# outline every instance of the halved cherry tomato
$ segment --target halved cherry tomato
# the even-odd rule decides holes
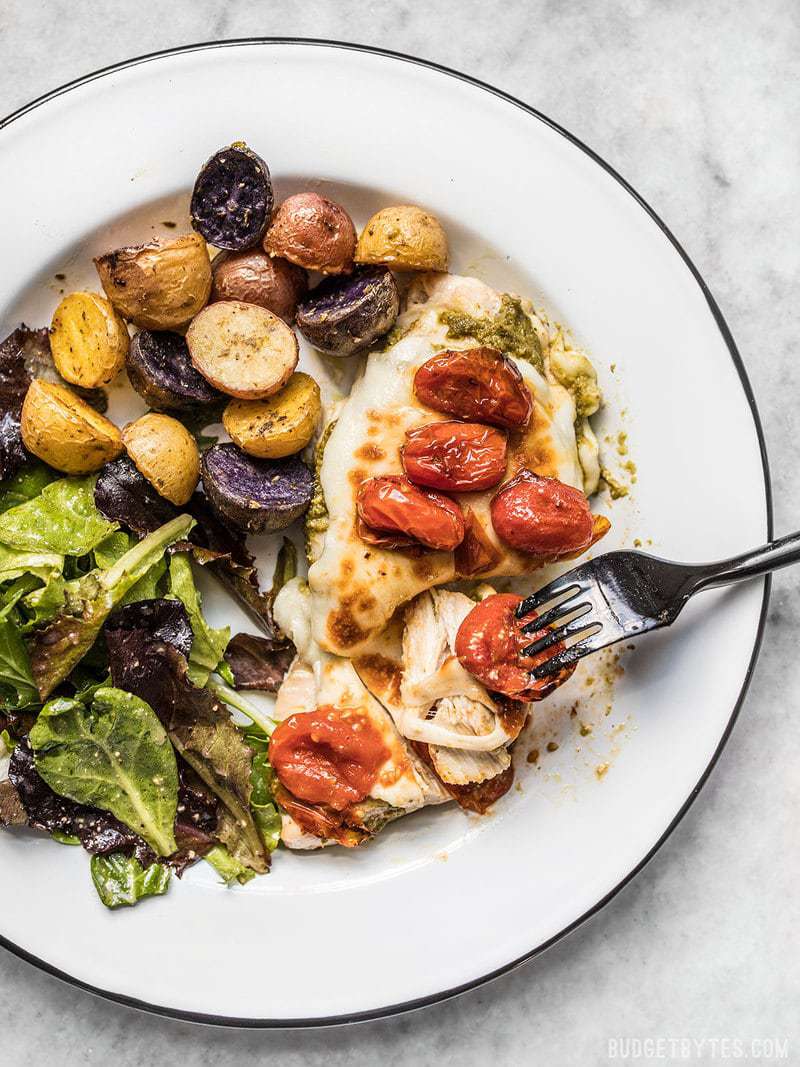
[[[463,539],[465,530],[463,515],[457,504],[444,495],[418,488],[405,477],[392,475],[372,478],[360,485],[357,498],[358,515],[365,524],[373,530],[395,532],[407,535],[429,548],[451,552]]]
[[[312,803],[325,804],[338,811],[364,799],[375,783],[379,769],[391,755],[382,736],[366,715],[354,710],[323,706],[314,711],[291,715],[277,726],[270,740],[269,754],[270,762],[281,783],[296,797]]]
[[[511,429],[520,429],[528,426],[533,408],[532,397],[517,367],[497,350],[489,347],[477,347],[461,351],[447,350],[432,357],[417,370],[414,381],[414,389],[418,400],[432,409],[462,418]]]
[[[555,559],[569,554],[581,552],[591,544],[593,536],[593,519],[586,496],[578,490],[554,478],[541,477],[523,467],[514,478],[501,487],[492,500],[490,508],[493,526],[499,538],[512,548],[539,558]]]
[[[401,449],[401,458],[406,475],[416,484],[430,488],[453,492],[464,492],[485,490],[498,484],[504,476],[506,467],[506,435],[498,429],[476,423],[446,421],[425,425],[406,432],[406,443]]]
[[[461,665],[490,690],[501,693],[513,699],[526,702],[540,700],[564,682],[575,670],[574,664],[549,677],[534,681],[530,675],[531,670],[564,648],[559,643],[534,656],[522,656],[523,649],[545,635],[547,631],[538,631],[530,635],[522,633],[522,627],[536,619],[536,612],[517,620],[515,612],[523,597],[513,594],[497,594],[488,597],[477,604],[464,619],[456,635],[455,651]]]

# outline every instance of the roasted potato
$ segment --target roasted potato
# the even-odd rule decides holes
[[[133,388],[153,409],[191,411],[218,403],[224,398],[192,365],[186,341],[180,334],[169,331],[155,331],[141,330],[133,337],[127,359],[127,374]]]
[[[346,357],[366,347],[389,330],[397,319],[399,308],[399,292],[392,274],[384,267],[359,268],[352,276],[326,279],[318,286],[297,307],[297,325],[302,334],[318,349],[332,356]]]
[[[243,250],[258,244],[264,235],[273,208],[273,193],[269,170],[265,161],[242,142],[235,143],[219,151],[206,162],[199,173],[194,186],[190,208],[193,228],[215,247],[231,250]]]
[[[193,365],[216,388],[230,395],[246,399],[258,399],[272,395],[284,385],[294,370],[298,357],[298,343],[293,331],[282,319],[262,307],[238,301],[221,301],[209,305],[192,322],[185,336]]]
[[[325,274],[340,274],[352,271],[354,250],[356,246],[356,232],[350,216],[341,206],[316,193],[294,194],[278,206],[264,240],[264,249],[271,256],[282,257],[306,269],[317,270]]]
[[[33,379],[26,394],[21,413],[21,430],[23,442],[27,450],[56,469],[66,474],[81,475],[99,470],[105,463],[118,457],[123,449],[122,437],[118,428],[66,387],[39,379]]]
[[[189,500],[197,486],[200,474],[200,455],[195,440],[186,428],[173,417],[156,413],[149,413],[125,426],[122,433],[122,441],[128,454],[141,474],[150,482],[160,495],[177,506],[183,506]]]
[[[433,216],[416,206],[402,205],[383,209],[372,216],[359,237],[354,258],[357,263],[388,266],[398,270],[423,271],[446,271],[448,267],[448,249],[446,235],[439,221]]]
[[[259,458],[277,459],[297,453],[307,445],[313,436],[321,411],[320,390],[316,381],[305,373],[296,372],[281,390],[267,399],[259,400],[234,399],[228,404],[223,415],[223,423],[232,440],[244,451]]]
[[[245,455],[235,445],[227,443],[213,446],[204,452],[202,459],[202,475],[205,492],[214,509],[221,517],[244,531],[255,533],[270,532],[286,528],[307,510],[312,499],[314,480],[310,470],[297,456],[279,460],[262,460]]]
[[[211,301],[236,300],[264,307],[289,323],[293,321],[298,302],[308,291],[308,279],[304,269],[279,257],[272,258],[260,249],[240,252],[221,252],[212,260],[212,275],[213,279]]]
[[[211,291],[211,265],[205,241],[197,234],[188,234],[173,239],[157,238],[147,245],[119,249],[94,260],[105,293],[118,312],[126,319],[143,328],[154,330],[171,329],[185,324],[206,305]]]
[[[92,292],[75,292],[63,297],[52,318],[50,333],[50,346],[55,365],[62,377],[69,383],[88,389],[93,389],[108,384],[124,366],[129,344],[129,337],[126,325],[108,300]]]

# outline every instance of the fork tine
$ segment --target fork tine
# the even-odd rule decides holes
[[[540,615],[536,619],[522,627],[522,632],[527,634],[549,626],[557,619],[561,617],[571,610],[571,603],[577,597],[584,593],[582,587],[576,583],[564,586],[563,590],[559,590],[555,595],[561,596],[562,592],[568,594],[560,599],[555,605]],[[529,611],[523,613],[520,609],[533,599],[540,596],[541,591],[524,601],[517,610],[517,617],[523,617]],[[540,598],[540,603],[546,603],[553,599],[553,594]]]
[[[598,646],[591,642],[591,638],[602,632],[602,624],[594,623],[595,629],[566,649],[558,653],[531,671],[531,676],[535,679],[545,678],[573,664],[583,657],[596,651]]]
[[[560,595],[564,592],[569,591],[574,586],[576,591],[570,595],[577,595],[581,590],[576,578],[576,571],[562,575],[555,579],[547,585],[525,598],[516,609],[516,617],[520,618]]]
[[[593,607],[591,603],[586,602],[576,606],[569,611],[570,618],[557,626],[551,627],[550,631],[523,649],[521,655],[526,656],[534,655],[557,643],[585,630],[590,623],[584,622],[579,626],[570,626],[591,612]],[[536,629],[543,629],[539,625]],[[573,615],[573,611],[578,613]]]

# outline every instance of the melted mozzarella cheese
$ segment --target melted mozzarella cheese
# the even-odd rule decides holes
[[[369,477],[402,473],[399,451],[408,429],[449,418],[422,406],[412,392],[415,372],[436,351],[474,347],[473,339],[450,340],[439,313],[455,309],[480,317],[498,312],[501,295],[475,279],[444,275],[424,275],[415,282],[407,309],[396,324],[400,339],[385,351],[371,353],[347,400],[342,405],[324,450],[320,478],[328,513],[328,526],[319,556],[309,569],[309,583],[313,602],[312,619],[313,637],[321,647],[347,657],[365,652],[373,638],[383,630],[397,608],[421,592],[456,578],[454,553],[430,551],[418,557],[364,543],[356,531],[356,496],[359,485]],[[549,380],[527,361],[514,360],[534,398],[534,414],[527,431],[510,436],[507,479],[523,466],[582,489],[585,482],[575,434],[576,409],[572,394],[555,379]],[[479,493],[454,494],[464,508],[470,510],[496,553],[497,563],[481,575],[521,575],[536,569],[540,563],[503,545],[495,535],[488,510],[494,489]],[[547,329],[531,312],[531,319],[547,344]]]

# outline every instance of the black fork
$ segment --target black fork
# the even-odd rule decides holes
[[[550,675],[588,655],[623,640],[629,640],[671,624],[677,617],[690,597],[699,591],[763,575],[784,566],[800,561],[800,533],[793,533],[742,555],[716,563],[695,565],[675,563],[635,551],[618,551],[599,556],[562,575],[523,601],[517,610],[519,619],[532,611],[541,612],[535,620],[522,628],[527,635],[547,628],[548,633],[524,648],[523,655],[533,655],[558,645],[553,655],[532,670],[532,676],[537,679]]]

